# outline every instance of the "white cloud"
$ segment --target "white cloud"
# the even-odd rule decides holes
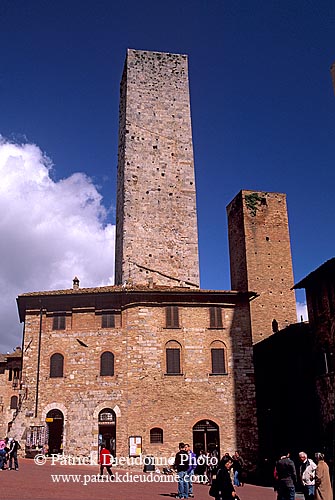
[[[306,303],[298,302],[297,301],[296,306],[298,322],[300,322],[302,316],[303,321],[308,321],[308,314],[307,307]]]
[[[0,352],[6,352],[21,344],[21,331],[15,301],[17,295],[24,292],[68,288],[72,288],[72,279],[76,274],[80,280],[80,286],[85,287],[113,284],[114,271],[114,248],[115,226],[106,223],[106,211],[102,204],[102,197],[90,179],[84,173],[76,173],[55,183],[51,176],[52,163],[36,145],[28,144],[21,145],[10,143],[0,136],[0,315],[1,319],[0,342]]]

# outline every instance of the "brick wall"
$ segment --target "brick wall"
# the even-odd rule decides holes
[[[129,303],[122,307],[115,328],[101,328],[101,317],[94,308],[87,312],[76,309],[66,317],[66,330],[52,330],[52,308],[43,308],[38,404],[37,418],[25,416],[34,412],[36,400],[37,357],[39,333],[39,312],[27,309],[25,335],[25,345],[29,346],[24,356],[25,384],[29,393],[14,431],[23,435],[26,426],[45,424],[45,418],[49,409],[58,408],[64,413],[64,449],[66,453],[85,454],[98,448],[98,413],[104,406],[115,410],[116,416],[116,449],[118,455],[128,456],[128,437],[134,435],[143,436],[143,454],[168,455],[175,453],[179,440],[193,442],[192,428],[199,421],[205,419],[215,422],[219,427],[221,452],[232,451],[239,447],[247,458],[254,462],[257,448],[257,432],[255,412],[255,398],[248,300],[223,292],[214,292],[213,298],[210,292],[204,293],[200,303],[188,303],[184,296],[181,304],[174,296],[173,303],[179,306],[180,329],[166,328],[165,307],[167,297],[161,304],[153,302],[151,293],[141,295],[141,304],[123,292],[124,299]],[[166,375],[166,343],[171,340],[177,341],[181,346],[182,375]],[[220,340],[226,348],[227,375],[211,375],[211,343]],[[209,305],[212,300],[218,301],[223,310],[223,328],[209,329]],[[100,356],[105,351],[112,351],[115,357],[115,375],[100,377]],[[64,354],[64,378],[50,378],[50,356],[56,352]],[[154,427],[162,428],[164,433],[164,445],[150,444],[150,429]],[[61,309],[55,301],[54,310]],[[77,339],[85,343],[87,347],[80,345]]]
[[[296,322],[296,316],[295,293],[290,289],[294,286],[288,221],[285,194],[257,192],[242,190],[227,207],[229,238],[231,278],[231,285],[233,290],[248,290],[256,292],[260,296],[250,303],[253,340],[257,342],[272,334],[272,321],[276,320],[279,330],[291,324]]]

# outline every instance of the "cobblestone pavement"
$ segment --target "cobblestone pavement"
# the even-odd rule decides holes
[[[96,482],[99,469],[95,466],[71,466],[51,465],[50,461],[43,465],[36,465],[33,460],[21,459],[19,471],[10,471],[6,470],[0,472],[0,500],[126,500],[161,500],[174,498],[178,483],[156,482],[150,482],[154,477],[158,481],[162,474],[143,473],[139,470],[115,471],[120,478],[127,482]],[[276,495],[272,488],[260,487],[246,484],[243,488],[238,488],[238,494],[241,500],[276,500]],[[194,484],[194,495],[196,500],[210,500],[208,493],[209,486],[198,484]],[[139,482],[139,476],[146,478],[147,482]],[[297,495],[297,500],[301,498]]]

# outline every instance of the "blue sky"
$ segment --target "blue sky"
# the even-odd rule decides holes
[[[131,48],[188,54],[197,188],[201,282],[203,288],[230,289],[226,214],[225,207],[240,189],[287,192],[295,281],[299,280],[334,254],[335,233],[333,229],[335,172],[334,167],[335,126],[335,101],[329,69],[335,58],[335,4],[333,0],[313,1],[185,0],[129,2],[125,3],[103,0],[43,0],[2,0],[0,7],[0,133],[4,139],[18,144],[35,144],[38,149],[31,152],[41,175],[46,177],[47,192],[52,194],[50,205],[46,196],[41,206],[45,217],[51,205],[54,219],[60,209],[56,199],[64,200],[64,194],[75,214],[73,220],[77,230],[85,226],[78,240],[85,246],[85,259],[96,260],[95,235],[100,242],[98,252],[105,255],[104,266],[108,264],[111,229],[106,237],[106,224],[114,222],[115,211],[119,85],[126,49]],[[21,230],[27,223],[24,214],[30,213],[30,203],[36,206],[36,200],[25,198],[24,210],[10,212],[13,217],[4,230],[0,224],[0,259],[4,252],[16,277],[8,277],[4,268],[0,269],[0,286],[4,295],[1,307],[15,310],[15,298],[18,293],[62,285],[62,278],[56,275],[63,272],[70,287],[69,277],[77,273],[68,261],[65,267],[54,259],[48,263],[47,236],[43,236],[44,246],[41,258],[41,240],[25,239]],[[93,210],[78,223],[79,207],[74,207],[70,195],[76,196],[79,188],[93,203]],[[94,284],[94,267],[82,285],[107,284],[112,274],[111,269],[98,268]],[[17,317],[10,314],[6,326],[10,340],[0,346],[12,346],[14,339],[19,339]],[[28,244],[32,260],[39,255],[32,278],[23,267]],[[13,201],[7,190],[3,196],[2,211],[6,211]],[[49,158],[47,174],[41,165],[41,151]],[[23,199],[18,187],[14,196],[17,203]],[[18,146],[15,154],[18,159],[21,153]],[[11,190],[21,183],[13,182]],[[13,241],[13,251],[7,241]]]

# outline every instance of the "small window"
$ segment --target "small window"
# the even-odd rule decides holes
[[[160,428],[154,428],[150,429],[150,443],[153,444],[162,444],[163,442],[163,430]]]
[[[63,355],[59,353],[56,353],[51,356],[50,361],[50,378],[56,378],[63,377],[63,371],[64,359]]]
[[[166,309],[166,328],[179,328],[179,313],[178,306],[167,306]]]
[[[66,323],[65,318],[65,314],[58,314],[60,315],[55,315],[53,318],[53,330],[64,330],[65,328]]]
[[[224,374],[226,374],[225,352],[224,345],[222,342],[214,342],[212,345],[211,350],[212,375]]]
[[[111,352],[107,352],[102,353],[100,360],[100,376],[113,376],[114,374],[114,354]]]
[[[176,375],[181,374],[181,348],[179,343],[175,341],[170,341],[166,346],[166,374],[174,374]]]
[[[221,307],[213,306],[215,307],[210,307],[210,328],[221,328],[223,327],[222,318],[222,309]]]
[[[115,315],[112,313],[104,313],[103,315],[102,313],[102,318],[101,327],[104,328],[114,328],[115,326]]]
[[[10,409],[17,409],[18,405],[18,397],[16,396],[12,396],[10,402]]]

